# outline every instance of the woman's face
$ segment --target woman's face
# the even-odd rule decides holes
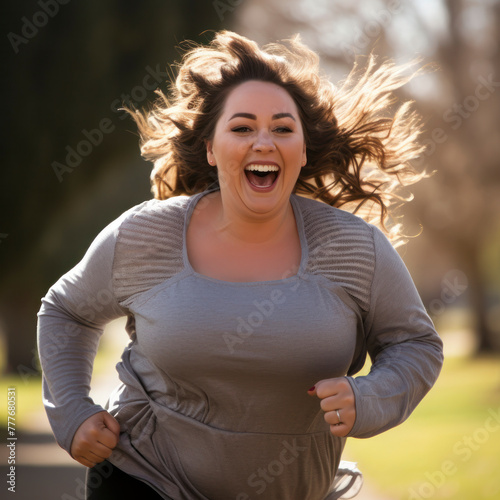
[[[271,215],[281,210],[288,202],[302,167],[306,162],[306,146],[302,127],[297,108],[291,96],[281,87],[273,83],[258,81],[247,81],[234,88],[228,95],[221,115],[216,125],[212,141],[207,141],[207,159],[213,165],[217,165],[221,194],[225,207],[240,211],[246,215]]]

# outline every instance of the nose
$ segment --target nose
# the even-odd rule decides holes
[[[252,149],[257,152],[267,152],[274,151],[276,148],[272,136],[267,130],[263,130],[258,132],[258,133],[253,144]]]

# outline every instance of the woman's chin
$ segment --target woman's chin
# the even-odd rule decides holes
[[[255,213],[264,214],[280,209],[282,204],[286,205],[291,193],[286,193],[278,179],[271,185],[266,187],[255,186],[247,180],[246,181],[243,192],[243,200],[248,209]]]

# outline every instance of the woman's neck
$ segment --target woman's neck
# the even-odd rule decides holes
[[[253,214],[241,209],[233,209],[230,203],[225,203],[219,191],[219,196],[213,198],[213,226],[219,238],[226,240],[229,243],[236,244],[240,243],[257,245],[265,243],[271,243],[279,241],[296,231],[296,224],[292,206],[289,201],[271,213],[265,214]]]

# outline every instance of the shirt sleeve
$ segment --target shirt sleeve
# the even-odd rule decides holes
[[[54,284],[42,300],[42,305],[38,315],[37,341],[43,375],[42,386],[43,400],[47,415],[58,444],[69,453],[74,434],[84,420],[103,409],[89,397],[93,363],[105,324],[128,313],[118,303],[113,290],[112,270],[116,239],[121,217],[104,229],[96,238],[81,261]]]
[[[400,257],[389,241],[381,231],[373,226],[373,232],[375,251],[375,267],[371,290],[371,298],[370,309],[364,321],[366,347],[372,361],[371,371],[367,376],[347,377],[354,391],[356,408],[356,422],[348,436],[360,438],[371,437],[402,423],[411,413],[433,385],[439,375],[443,361],[442,342],[436,332],[433,324],[427,313],[409,273]]]

